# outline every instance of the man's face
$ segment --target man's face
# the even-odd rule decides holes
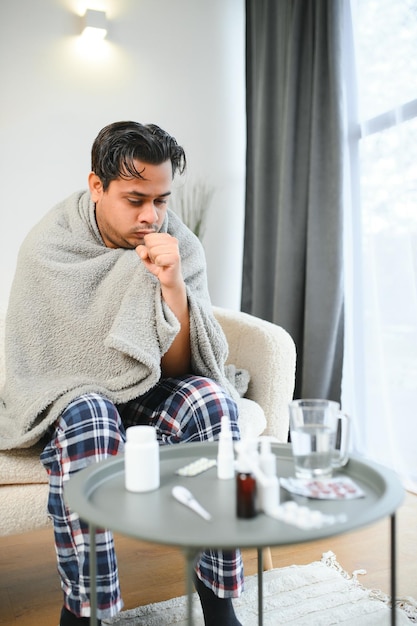
[[[135,167],[141,174],[143,178],[116,179],[111,182],[108,188],[104,193],[101,181],[96,174],[91,173],[89,177],[89,185],[92,199],[96,206],[96,219],[99,230],[105,245],[110,248],[122,248],[133,249],[144,242],[144,236],[149,233],[158,231],[163,223],[167,209],[168,198],[171,192],[172,180],[172,165],[170,160],[158,165],[153,165],[135,161]]]

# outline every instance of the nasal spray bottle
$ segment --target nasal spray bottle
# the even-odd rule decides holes
[[[261,451],[259,464],[260,470],[263,475],[258,478],[261,484],[261,488],[259,491],[259,506],[263,512],[267,514],[278,507],[280,503],[280,491],[279,482],[276,471],[276,458],[271,449],[271,439],[267,437],[260,437],[261,445]]]
[[[230,418],[226,415],[221,416],[221,431],[219,437],[217,461],[217,475],[219,479],[225,480],[234,478],[235,473],[234,452],[232,434],[230,424]]]

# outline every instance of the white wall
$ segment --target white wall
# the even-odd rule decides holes
[[[85,187],[90,165],[90,147],[97,133],[105,124],[123,119],[157,123],[173,134],[186,149],[190,178],[205,179],[217,189],[212,203],[204,242],[208,265],[210,291],[214,304],[239,309],[243,239],[245,146],[244,43],[244,0],[108,0],[103,6],[88,3],[89,8],[105,8],[109,19],[109,32],[96,59],[80,50],[79,15],[83,10],[82,0],[14,0],[0,5],[0,171],[1,193],[0,228],[0,308],[6,307],[19,247],[28,230],[56,203],[74,191]]]

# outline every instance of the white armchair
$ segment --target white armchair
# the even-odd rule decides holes
[[[238,368],[247,370],[251,376],[246,396],[239,403],[242,436],[257,436],[264,433],[273,436],[280,442],[286,442],[288,434],[288,404],[294,392],[296,355],[294,342],[285,330],[276,325],[247,314],[215,307],[214,312],[225,333],[229,343],[229,362]],[[9,535],[23,532],[46,526],[49,522],[47,517],[46,506],[48,489],[46,473],[39,460],[40,445],[31,448],[0,452],[0,535]],[[4,378],[4,316],[0,317],[0,387]]]

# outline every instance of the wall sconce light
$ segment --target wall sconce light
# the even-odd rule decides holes
[[[82,36],[89,39],[99,40],[105,38],[107,33],[107,24],[106,13],[103,11],[87,9],[85,14],[83,18],[83,23]]]

